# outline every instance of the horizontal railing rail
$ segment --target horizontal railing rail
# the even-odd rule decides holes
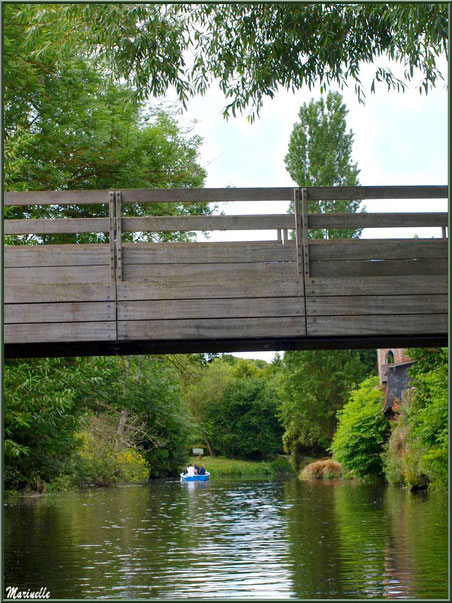
[[[187,203],[196,202],[293,200],[295,188],[277,188],[175,189],[129,189],[118,191],[47,191],[9,192],[4,195],[6,206],[88,204],[109,204],[109,217],[66,218],[38,219],[33,218],[5,219],[5,235],[40,235],[51,234],[112,233],[113,215],[121,232],[134,232],[258,230],[271,230],[286,231],[297,229],[293,214],[231,215],[126,216],[122,210],[125,205],[131,203],[174,202]],[[361,213],[306,213],[305,229],[435,227],[440,227],[444,230],[448,224],[447,212]],[[325,199],[400,199],[447,198],[448,186],[433,186],[347,187],[309,187],[305,189],[306,200]]]
[[[162,203],[166,202],[181,203],[250,201],[293,201],[293,187],[278,187],[276,188],[205,188],[175,189],[121,189],[123,203]],[[307,200],[336,200],[351,199],[355,200],[376,199],[405,199],[448,198],[448,185],[433,185],[431,186],[355,186],[333,187],[307,187]],[[4,206],[31,205],[89,204],[108,203],[110,190],[66,190],[64,191],[47,191],[5,192]]]
[[[267,214],[265,215],[252,215],[186,216],[176,216],[166,217],[162,216],[154,217],[122,217],[122,230],[127,232],[146,231],[199,231],[222,230],[257,230],[280,229],[294,229],[294,221],[293,214]]]
[[[110,222],[109,218],[59,218],[57,219],[6,219],[4,225],[4,231],[6,235],[46,234],[72,234],[109,232],[110,226]]]
[[[308,228],[311,229],[364,228],[381,228],[394,227],[398,228],[407,227],[438,227],[447,226],[448,222],[448,215],[446,212],[404,213],[364,213],[319,213],[308,214]]]
[[[16,192],[4,192],[4,206],[10,206],[45,205],[75,205],[108,204],[110,191],[102,190],[69,190],[65,191],[38,191]]]

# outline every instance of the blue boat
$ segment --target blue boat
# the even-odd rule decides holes
[[[190,476],[187,474],[181,473],[180,476],[182,482],[186,482],[205,481],[209,481],[210,477],[210,473],[206,472],[205,474]]]

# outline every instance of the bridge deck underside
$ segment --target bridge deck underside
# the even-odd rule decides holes
[[[8,246],[5,252],[5,350],[7,356],[73,355],[86,354],[192,352],[357,347],[392,345],[447,345],[447,241],[439,239],[370,240],[366,239],[309,240],[307,270],[300,267],[295,240],[236,243],[123,243],[121,274],[112,269],[109,244],[83,245]]]

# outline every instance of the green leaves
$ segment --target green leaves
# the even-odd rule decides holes
[[[285,429],[283,439],[285,451],[291,455],[295,466],[297,466],[301,456],[311,453],[323,455],[330,445],[337,422],[336,414],[343,407],[351,390],[373,371],[376,360],[375,350],[339,350],[335,351],[320,350],[310,351],[285,352],[281,385],[281,396],[280,417]]]
[[[374,64],[378,70],[377,60],[386,54],[395,61],[407,63],[403,82],[397,80],[390,71],[377,71],[372,86],[380,79],[393,88],[402,89],[414,76],[414,69],[420,69],[423,79],[418,89],[428,91],[441,76],[435,60],[447,51],[447,6],[435,3],[343,5],[287,3],[259,4],[144,4],[90,3],[70,5],[7,5],[5,22],[7,33],[17,26],[24,28],[18,60],[34,69],[26,57],[34,61],[47,61],[52,55],[59,66],[71,55],[80,54],[95,61],[95,68],[113,76],[116,81],[125,80],[138,99],[163,96],[173,86],[183,107],[191,96],[205,92],[212,80],[217,80],[228,101],[224,111],[225,117],[248,110],[251,122],[258,116],[265,97],[273,97],[280,86],[288,90],[310,89],[318,83],[326,89],[335,84],[343,88],[349,78],[356,82],[355,90],[361,100],[366,96],[358,76],[363,64]]]
[[[335,458],[347,469],[353,471],[357,477],[382,476],[383,466],[381,455],[385,443],[389,435],[389,425],[383,414],[383,395],[378,386],[378,378],[374,377],[363,381],[358,389],[351,392],[349,401],[338,414],[338,426],[332,442],[331,449]]]
[[[308,104],[304,104],[299,111],[299,122],[295,124],[290,138],[288,152],[285,158],[286,168],[292,178],[300,187],[317,186],[353,186],[359,184],[358,178],[359,170],[356,163],[352,163],[353,131],[346,132],[346,116],[348,112],[339,93],[329,92],[325,101],[322,97],[318,102],[313,100]],[[310,212],[324,213],[331,212],[355,212],[359,209],[360,201],[321,201],[309,202],[308,207]],[[308,235],[312,238],[346,238],[359,236],[361,230],[344,229],[325,231],[312,229]]]

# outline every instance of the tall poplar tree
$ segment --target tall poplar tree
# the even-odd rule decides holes
[[[341,94],[337,92],[329,92],[325,101],[323,97],[318,101],[311,100],[309,104],[303,104],[299,111],[299,122],[295,123],[290,138],[288,152],[285,158],[286,167],[290,175],[299,187],[320,186],[354,186],[359,184],[357,164],[352,162],[353,131],[347,129],[346,117],[348,113]],[[308,211],[312,213],[321,213],[338,212],[353,213],[359,211],[360,201],[353,200],[320,200],[308,202]],[[309,231],[310,238],[347,238],[359,236],[361,230],[351,229],[336,229],[327,231],[318,229]]]
[[[285,451],[290,454],[293,464],[298,468],[304,455],[321,455],[327,452],[337,424],[336,414],[346,402],[349,391],[375,370],[376,360],[375,350],[322,350],[286,352],[283,360],[282,401],[280,409],[280,417],[285,429],[283,440]],[[346,117],[348,113],[341,94],[336,92],[329,92],[326,98],[303,105],[299,111],[299,121],[294,126],[290,139],[288,152],[285,158],[286,168],[299,187],[319,186],[354,186],[359,184],[357,164],[352,162],[353,131],[347,129]],[[353,213],[359,210],[360,202],[355,200],[308,201],[308,211],[318,213],[340,212]],[[309,230],[310,238],[321,239],[328,238],[333,239],[359,237],[361,230],[347,229],[321,230]]]

